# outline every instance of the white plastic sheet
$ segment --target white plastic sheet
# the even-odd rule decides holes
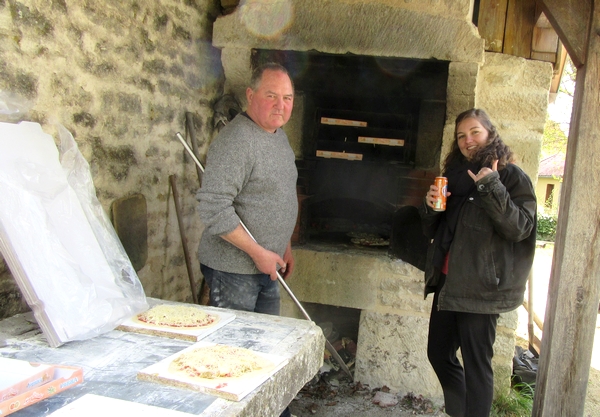
[[[87,162],[78,150],[71,134],[63,126],[59,127],[61,142],[61,161],[53,138],[44,132],[38,123],[22,122],[18,124],[0,123],[0,248],[23,294],[48,340],[50,346],[56,347],[68,341],[87,339],[112,330],[125,319],[148,308],[142,286],[107,216],[95,195],[95,190]]]

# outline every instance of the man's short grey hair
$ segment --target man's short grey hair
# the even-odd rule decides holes
[[[264,72],[268,70],[275,71],[279,71],[287,75],[292,83],[292,88],[294,88],[293,82],[290,75],[288,71],[285,67],[280,64],[274,62],[270,62],[261,65],[254,69],[251,78],[249,87],[253,90],[257,89],[262,79]]]

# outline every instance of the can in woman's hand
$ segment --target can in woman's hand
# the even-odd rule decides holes
[[[445,177],[436,177],[434,183],[437,187],[439,191],[439,195],[434,204],[433,211],[446,211],[446,201],[447,193],[448,179]]]

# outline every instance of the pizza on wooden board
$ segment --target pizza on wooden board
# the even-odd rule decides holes
[[[206,327],[216,324],[219,319],[218,315],[213,315],[205,312],[198,308],[186,305],[180,305],[162,304],[151,308],[145,312],[141,313],[136,316],[136,320],[147,325],[165,328],[183,328],[188,329]]]
[[[270,372],[276,364],[248,349],[223,345],[215,345],[213,346],[200,347],[185,352],[173,360],[169,366],[169,372],[182,374],[191,379],[221,379],[238,378],[261,372]]]

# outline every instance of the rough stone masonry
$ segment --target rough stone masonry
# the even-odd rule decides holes
[[[202,228],[196,215],[194,194],[198,187],[195,167],[175,137],[176,131],[184,132],[184,112],[193,113],[196,134],[202,156],[213,134],[212,104],[221,94],[224,79],[220,61],[220,51],[212,46],[212,24],[221,11],[217,0],[153,0],[149,1],[119,0],[88,1],[84,0],[0,0],[0,91],[14,94],[28,101],[31,107],[25,119],[40,123],[45,131],[57,137],[55,123],[61,123],[73,134],[81,152],[90,164],[98,198],[109,214],[112,202],[135,193],[143,194],[147,202],[148,236],[148,260],[138,274],[148,296],[184,301],[192,300],[168,175],[176,174],[190,252],[195,252]],[[23,309],[21,296],[2,260],[0,271],[0,317],[7,317]],[[202,277],[197,262],[193,262],[196,281]]]

